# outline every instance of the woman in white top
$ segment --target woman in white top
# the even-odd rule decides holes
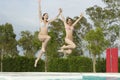
[[[67,18],[66,21],[64,17],[61,12],[61,18],[64,23],[66,33],[65,42],[67,45],[63,45],[59,51],[58,49],[58,52],[62,52],[65,54],[63,55],[70,54],[71,54],[73,49],[76,47],[75,43],[73,41],[73,33],[74,27],[79,21],[83,16],[81,13],[80,17],[73,23],[73,20],[71,18]]]
[[[39,39],[42,43],[41,51],[40,51],[38,56],[36,60],[35,61],[34,67],[37,67],[37,64],[43,53],[45,52],[47,44],[51,37],[48,35],[48,27],[49,23],[50,23],[58,18],[61,12],[61,9],[59,9],[59,13],[55,18],[48,20],[48,13],[44,13],[42,17],[41,8],[41,0],[38,0],[39,8],[39,12],[40,26],[40,30],[38,36]]]

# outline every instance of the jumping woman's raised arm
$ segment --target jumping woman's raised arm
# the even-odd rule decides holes
[[[60,16],[61,14],[61,19],[64,23],[65,21],[66,23],[65,18],[61,12]]]
[[[42,21],[42,17],[41,6],[41,0],[38,0],[38,5],[39,17],[41,23]]]
[[[60,7],[58,15],[54,18],[49,20],[48,22],[50,22],[48,23],[52,22],[57,19],[60,15],[62,11]]]
[[[79,18],[74,22],[72,26],[75,26],[80,20],[83,16],[83,14],[81,13]]]

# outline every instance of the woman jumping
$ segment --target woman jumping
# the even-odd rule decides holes
[[[40,27],[40,30],[38,36],[39,40],[42,42],[42,46],[38,56],[36,60],[35,61],[34,67],[37,67],[37,64],[42,55],[46,50],[46,48],[47,44],[51,37],[48,35],[48,26],[50,23],[58,18],[61,12],[61,9],[59,9],[59,14],[53,19],[48,20],[48,13],[44,13],[42,17],[41,8],[41,0],[38,0],[39,8],[38,7],[39,11]]]
[[[57,51],[59,52],[63,52],[65,57],[66,54],[71,54],[73,49],[76,47],[75,43],[73,41],[73,33],[74,27],[79,21],[83,16],[81,13],[80,17],[73,23],[73,20],[71,18],[67,18],[66,21],[64,17],[61,12],[61,19],[64,23],[66,33],[65,42],[67,45],[63,45],[60,50]]]

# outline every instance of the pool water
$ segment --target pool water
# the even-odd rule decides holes
[[[91,76],[83,76],[83,79],[81,80],[120,80],[120,78],[112,77],[103,77]]]
[[[55,77],[46,79],[41,78],[43,79],[39,78],[29,78],[21,77],[17,78],[19,77],[15,78],[16,77],[10,78],[2,78],[4,77],[0,78],[0,80],[120,80],[120,78],[110,77],[105,78],[107,77],[101,77],[87,76],[83,76],[83,78],[82,79],[77,77],[78,78],[53,78]]]
[[[88,76],[83,76],[83,78],[82,79],[80,78],[65,78],[59,79],[61,78],[51,79],[47,79],[49,80],[120,80],[120,78],[110,77],[100,77]]]
[[[120,74],[106,74],[102,73],[104,74],[100,73],[102,74],[97,73],[99,74],[95,73],[96,74],[90,74],[78,73],[0,73],[0,80],[120,80]]]

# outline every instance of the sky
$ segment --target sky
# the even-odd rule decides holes
[[[39,25],[40,27],[39,23],[38,10],[38,0],[0,0],[0,25],[3,24],[5,24],[7,22],[13,25],[14,31],[17,36],[17,41],[20,37],[20,32],[23,31],[27,30],[31,32],[38,31],[39,31]],[[85,11],[86,9],[95,5],[97,5],[101,7],[105,7],[105,4],[101,1],[103,0],[40,0],[42,1],[41,5],[42,9],[42,13],[48,12],[47,13],[49,14],[49,18],[54,18],[58,13],[58,9],[61,8],[63,9],[63,13],[65,17],[69,17],[67,16],[74,18],[72,17],[79,16],[81,12],[82,14],[83,12],[83,15],[88,19],[90,18],[86,15]]]
[[[0,24],[5,24],[7,22],[12,24],[14,29],[14,31],[17,35],[17,39],[19,39],[20,33],[22,31],[28,30],[32,32],[37,31],[39,30],[39,26],[38,9],[38,0],[0,0]],[[49,18],[54,18],[58,13],[58,9],[61,8],[63,9],[63,13],[66,18],[68,16],[74,18],[72,17],[79,16],[81,12],[84,16],[86,16],[85,10],[88,8],[93,6],[96,5],[103,7],[106,5],[101,1],[103,0],[40,0],[42,1],[41,5],[42,9],[42,13],[47,12],[49,14]]]

